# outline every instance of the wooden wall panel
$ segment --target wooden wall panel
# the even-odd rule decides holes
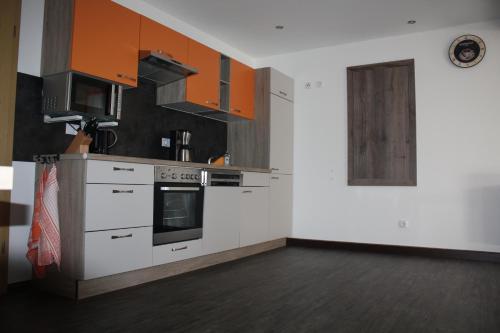
[[[374,185],[415,186],[417,181],[416,168],[416,137],[415,104],[414,59],[354,67],[347,68],[348,88],[348,185]]]
[[[14,120],[17,71],[18,50],[19,40],[19,27],[21,7],[21,0],[3,0],[0,9],[0,43],[1,47],[0,58],[0,101],[0,165],[6,166],[12,166]],[[0,191],[0,294],[6,291],[7,284],[8,244],[8,240],[10,209],[10,192],[6,191]]]

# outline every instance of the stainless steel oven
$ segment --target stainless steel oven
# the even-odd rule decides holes
[[[202,169],[164,166],[155,166],[154,203],[153,246],[202,238],[203,222],[204,185],[205,173]]]

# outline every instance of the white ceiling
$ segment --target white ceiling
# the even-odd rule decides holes
[[[500,18],[500,0],[301,0],[145,0],[149,4],[217,38],[253,57],[261,57],[314,48],[428,30],[469,23]],[[275,30],[274,25],[285,25],[285,30]],[[417,20],[416,24],[408,26],[407,21],[412,19]]]

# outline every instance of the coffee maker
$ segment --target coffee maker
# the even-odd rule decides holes
[[[191,132],[187,130],[175,130],[171,132],[170,160],[189,162],[193,161],[192,160],[192,148],[190,145],[191,136],[192,136]]]

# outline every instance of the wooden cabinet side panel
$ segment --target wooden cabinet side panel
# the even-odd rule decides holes
[[[58,194],[59,215],[61,242],[61,273],[66,277],[73,279],[79,279],[83,278],[84,229],[85,213],[85,197],[86,161],[78,160],[64,160],[57,163],[58,171],[59,195]]]
[[[231,154],[232,162],[233,165],[268,169],[270,167],[269,163],[270,149],[270,68],[263,68],[255,71],[255,84],[254,107],[255,113],[253,121],[230,122],[227,126],[228,135],[227,140],[228,150]]]
[[[69,70],[69,61],[71,53],[73,18],[74,2],[71,0],[52,0],[45,1],[43,31],[42,52],[41,63],[41,76],[63,72]]]

